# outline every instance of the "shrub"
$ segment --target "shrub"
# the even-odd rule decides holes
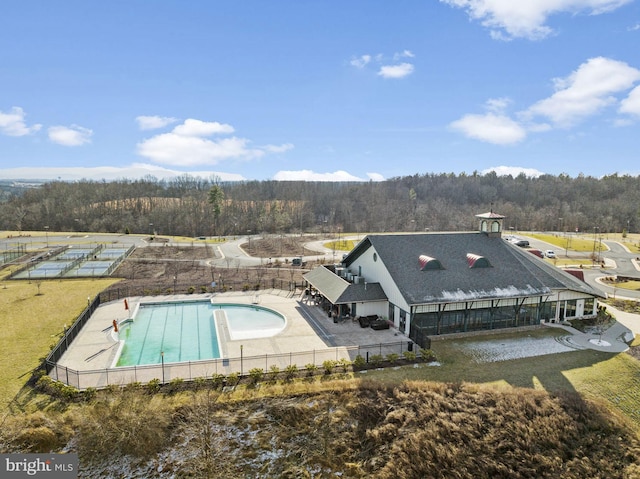
[[[345,358],[343,358],[338,361],[338,365],[341,367],[343,372],[347,372],[348,368],[352,365],[351,361]]]
[[[149,393],[155,393],[160,390],[161,383],[160,385],[160,380],[161,379],[155,378],[153,379],[152,379],[147,383],[146,388]]]
[[[307,372],[307,376],[313,376],[318,369],[318,368],[315,364],[311,363],[309,363],[305,365],[305,369]]]
[[[121,388],[120,385],[116,384],[110,384],[104,389],[110,394],[115,394],[119,392],[120,392]]]
[[[212,376],[213,387],[217,388],[221,387],[224,383],[225,377],[223,374],[214,373]]]
[[[182,390],[184,385],[184,379],[180,378],[175,378],[170,381],[169,386],[169,391],[172,392],[176,392]]]
[[[193,294],[195,292],[195,288],[194,286],[190,286],[187,291],[188,291],[189,294]]]
[[[257,368],[257,367],[249,370],[249,374],[250,384],[255,385],[263,378],[264,372],[262,368]]]
[[[45,375],[40,377],[36,384],[36,388],[44,393],[65,401],[71,401],[83,397],[81,392],[77,389],[71,386],[69,386],[59,381],[55,381],[50,377]]]
[[[404,357],[407,361],[415,361],[417,358],[417,354],[413,351],[406,351],[402,353]]]
[[[234,372],[229,374],[226,378],[226,384],[230,386],[236,386],[238,383],[240,379],[240,375],[238,372]]]
[[[97,392],[96,388],[90,387],[86,389],[85,389],[83,393],[84,400],[88,402],[96,398]]]
[[[370,362],[375,366],[377,366],[381,364],[383,360],[383,356],[379,354],[375,354],[370,356]]]
[[[420,351],[420,355],[423,360],[427,362],[433,362],[437,360],[435,353],[430,349],[422,349],[421,347]]]
[[[337,364],[337,361],[333,360],[325,360],[322,364],[322,365],[324,369],[324,374],[327,375],[333,374],[332,373]]]
[[[269,373],[271,380],[275,381],[276,380],[279,373],[280,373],[280,369],[277,365],[273,364],[275,365],[271,365],[269,369]]]
[[[194,388],[196,389],[200,389],[204,387],[207,383],[207,379],[203,377],[196,377],[193,382]]]
[[[396,353],[391,353],[386,355],[386,360],[391,363],[395,363],[399,358],[399,355]]]
[[[298,369],[296,365],[295,364],[291,364],[286,367],[284,371],[285,373],[285,381],[292,381],[295,376],[296,376]]]
[[[141,388],[142,386],[140,382],[133,382],[126,385],[125,385],[124,389],[127,390],[137,390]]]
[[[353,362],[353,366],[357,368],[362,368],[365,366],[366,362],[366,361],[363,356],[358,354],[354,360]]]

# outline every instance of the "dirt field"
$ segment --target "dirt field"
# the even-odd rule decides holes
[[[172,290],[183,292],[193,287],[199,292],[213,282],[228,289],[255,289],[259,285],[263,287],[288,287],[289,283],[301,284],[303,274],[316,266],[317,262],[309,262],[302,268],[293,266],[289,263],[274,261],[259,267],[241,268],[236,266],[224,267],[210,265],[207,260],[215,258],[214,248],[210,245],[200,246],[152,246],[136,249],[114,272],[113,277],[122,277],[122,281],[112,287],[112,289],[126,287],[145,290],[149,292]],[[278,236],[261,239],[254,239],[244,244],[243,248],[252,256],[266,258],[309,255],[316,253],[303,246],[310,241],[310,237],[282,237]]]

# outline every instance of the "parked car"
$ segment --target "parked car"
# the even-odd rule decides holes
[[[545,256],[548,258],[555,258],[557,257],[554,251],[552,250],[549,250],[545,251]]]
[[[527,248],[530,246],[529,242],[526,240],[519,240],[514,243],[514,244],[520,247]]]
[[[540,258],[544,258],[545,256],[545,255],[541,250],[535,249],[530,249],[526,250],[528,251],[536,256],[537,256]]]

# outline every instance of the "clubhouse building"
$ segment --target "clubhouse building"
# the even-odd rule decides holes
[[[428,344],[428,336],[462,332],[537,325],[543,322],[560,322],[565,320],[592,317],[597,314],[597,300],[602,295],[580,279],[556,267],[502,238],[503,216],[490,212],[476,216],[479,220],[479,232],[403,234],[375,234],[366,236],[338,265],[321,266],[303,275],[312,290],[321,296],[329,311],[338,318],[376,315],[386,320],[421,346]]]

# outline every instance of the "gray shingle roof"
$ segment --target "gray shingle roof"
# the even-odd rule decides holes
[[[336,275],[324,266],[320,266],[303,275],[304,279],[325,296],[332,304],[346,304],[354,302],[373,301],[386,301],[387,297],[379,283],[368,283],[352,284]]]
[[[438,302],[449,302],[542,294],[548,294],[557,289],[569,289],[596,296],[601,295],[588,285],[569,274],[562,271],[498,237],[490,237],[481,233],[430,233],[416,234],[368,235],[344,260],[347,266],[372,245],[409,305]],[[492,267],[483,268],[468,268],[467,253],[485,257]],[[419,260],[422,254],[440,261],[444,269],[421,270]],[[367,279],[367,271],[362,271],[363,276]]]

